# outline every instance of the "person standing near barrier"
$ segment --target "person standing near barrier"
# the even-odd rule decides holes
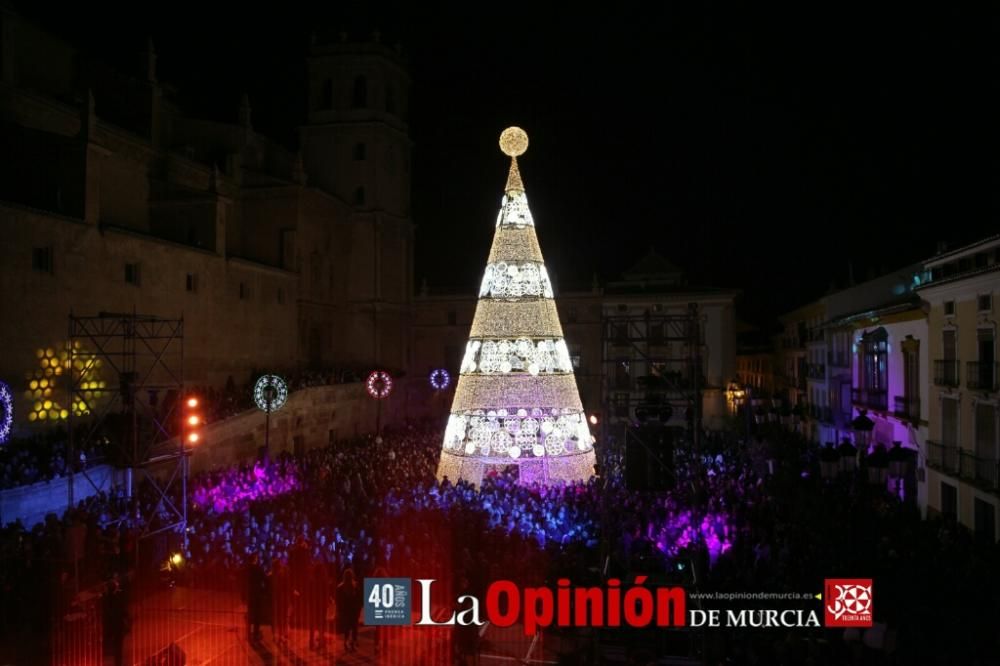
[[[323,650],[325,647],[326,617],[329,595],[329,579],[326,562],[320,557],[315,557],[312,563],[310,574],[310,582],[307,588],[306,603],[308,616],[307,620],[309,637],[309,648]]]
[[[355,580],[354,573],[350,567],[344,571],[342,580],[336,591],[336,617],[338,632],[343,634],[345,650],[352,651],[356,649],[357,643],[359,615],[362,605],[361,599],[362,593]]]
[[[254,553],[248,566],[247,583],[247,610],[248,636],[251,640],[258,641],[262,639],[261,626],[265,619],[265,606],[267,598],[267,587],[268,581],[266,573],[260,562],[258,553]]]
[[[288,566],[279,559],[274,565],[271,576],[272,582],[272,632],[276,642],[283,643],[288,641],[289,612],[291,603],[292,588],[289,570]]]

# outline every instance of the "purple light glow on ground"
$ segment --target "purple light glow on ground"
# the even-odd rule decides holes
[[[714,565],[719,556],[732,548],[735,530],[727,515],[719,513],[708,513],[700,517],[691,510],[683,510],[668,518],[666,522],[658,525],[648,523],[647,536],[655,542],[657,548],[668,557],[675,558],[685,549],[693,544],[702,543],[707,548],[711,565]]]
[[[197,486],[192,492],[192,500],[196,507],[203,511],[211,511],[218,514],[242,510],[253,501],[275,497],[302,488],[297,465],[291,462],[258,461],[253,466],[209,474],[200,478]]]

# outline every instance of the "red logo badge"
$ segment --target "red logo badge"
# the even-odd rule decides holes
[[[825,627],[871,627],[873,623],[873,610],[872,579],[825,579],[824,586]]]

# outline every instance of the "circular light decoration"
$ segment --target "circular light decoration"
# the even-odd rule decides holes
[[[528,136],[524,130],[516,126],[512,126],[504,130],[500,137],[499,144],[503,153],[512,157],[516,157],[525,153],[528,147]]]
[[[377,399],[383,399],[388,397],[392,391],[393,385],[392,379],[388,372],[381,370],[376,370],[369,375],[366,382],[367,391],[372,398]]]
[[[450,385],[451,377],[447,370],[443,368],[439,368],[434,370],[430,373],[429,380],[432,387],[436,390],[441,390],[445,389]]]
[[[260,410],[267,412],[274,412],[279,410],[285,405],[288,395],[288,390],[286,382],[280,377],[276,375],[262,375],[257,381],[255,385],[253,394],[255,403]]]
[[[9,386],[0,380],[0,444],[6,443],[10,437],[13,421],[14,408],[13,401],[13,396]]]

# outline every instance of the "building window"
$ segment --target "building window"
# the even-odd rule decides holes
[[[367,107],[367,79],[363,76],[357,76],[354,82],[353,97],[353,108],[363,108]]]
[[[974,534],[982,543],[990,547],[994,546],[996,539],[996,510],[993,504],[978,497],[974,497],[973,510]]]
[[[394,87],[387,85],[385,93],[385,108],[387,113],[395,114],[397,109],[396,104]]]
[[[364,161],[366,158],[366,143],[360,142],[354,145],[353,158],[356,161]]]
[[[33,248],[32,253],[32,266],[35,271],[52,274],[53,272],[53,257],[52,246],[47,247]]]
[[[354,201],[355,205],[363,205],[365,202],[365,188],[362,186],[358,186],[355,191]]]
[[[249,285],[245,282],[239,282],[239,296],[240,300],[249,300],[251,297],[251,290]]]
[[[186,276],[186,292],[196,293],[198,290],[198,280],[197,275],[189,272]]]
[[[449,311],[447,314],[447,321],[448,325],[456,325],[457,321],[457,313],[454,311]]]
[[[581,355],[578,351],[570,355],[572,366],[576,372],[581,368]]]
[[[138,263],[126,263],[124,267],[124,278],[126,283],[138,286],[140,283],[140,267]]]
[[[942,481],[940,487],[941,501],[940,505],[941,513],[944,517],[949,517],[953,519],[957,519],[957,487],[951,484]]]
[[[988,312],[992,311],[992,294],[986,294],[977,296],[978,310],[980,312]]]
[[[947,316],[953,316],[955,313],[955,301],[944,301],[944,314]]]
[[[887,387],[887,341],[888,335],[884,327],[862,337],[863,351],[863,365],[862,386],[869,392],[884,392]]]
[[[959,436],[958,400],[950,398],[942,398],[941,403],[942,412],[941,427],[941,444],[947,447],[953,448],[958,446]]]
[[[323,84],[322,92],[321,107],[323,109],[333,109],[333,83],[331,79],[326,79]]]
[[[919,345],[918,340],[909,337],[902,342],[904,379],[903,386],[903,395],[904,401],[903,412],[909,418],[914,419],[919,418],[920,408]]]
[[[996,461],[997,454],[996,406],[991,403],[976,403],[975,410],[975,454],[979,459],[989,461]],[[991,470],[978,470],[983,472],[985,477]]]

